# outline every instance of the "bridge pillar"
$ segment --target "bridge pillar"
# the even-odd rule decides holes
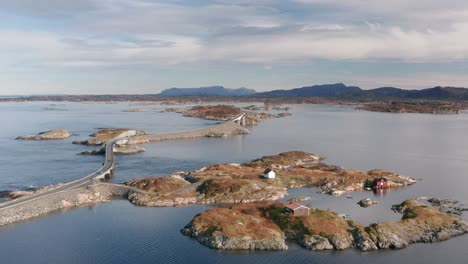
[[[242,117],[240,121],[240,125],[242,126],[245,126],[246,124],[246,119],[245,115],[243,116]]]

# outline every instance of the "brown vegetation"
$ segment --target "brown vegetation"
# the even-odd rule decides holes
[[[187,109],[183,108],[169,108],[165,109],[165,112],[174,112],[182,114],[185,116],[201,118],[209,120],[217,120],[224,121],[229,120],[236,117],[245,112],[240,108],[233,105],[206,105],[204,106],[196,106]],[[280,118],[292,115],[288,113],[281,113],[277,115],[261,112],[246,112],[246,125],[252,126],[258,124],[261,119],[276,118]]]
[[[406,186],[415,182],[411,179],[394,173],[378,170],[366,172],[344,169],[334,165],[329,165],[320,162],[320,156],[300,151],[291,151],[272,156],[268,156],[243,164],[220,164],[208,166],[192,172],[178,173],[178,177],[182,177],[187,181],[193,183],[175,190],[172,185],[167,188],[163,186],[171,183],[171,181],[161,180],[156,183],[160,185],[159,190],[153,189],[154,195],[144,197],[135,194],[130,201],[136,202],[140,205],[150,204],[154,206],[170,206],[174,204],[174,200],[181,197],[193,199],[184,200],[188,203],[243,203],[257,201],[269,201],[282,198],[286,193],[286,188],[303,187],[320,187],[325,194],[340,194],[347,192],[362,190],[366,182],[371,182],[376,178],[385,176],[388,180],[390,187]],[[151,179],[139,179],[137,183],[132,181],[126,184],[148,191],[145,186],[152,186],[155,180]],[[263,179],[263,171],[268,168],[273,169],[276,173],[276,179]],[[184,204],[183,199],[175,204]],[[162,179],[169,178],[175,176],[167,176]]]
[[[75,141],[72,143],[76,144],[91,145],[101,145],[106,142],[110,140],[118,137],[125,133],[131,133],[135,135],[143,135],[145,131],[131,129],[121,128],[113,128],[115,129],[103,128],[105,129],[101,129],[95,133],[91,134],[89,139],[79,141]]]
[[[147,178],[143,179],[135,179],[126,183],[126,185],[143,190],[149,192],[170,192],[181,188],[190,184],[190,183],[184,180],[183,178],[175,176],[170,177]]]
[[[452,102],[430,101],[392,101],[388,102],[378,102],[368,103],[361,106],[356,109],[377,112],[404,113],[418,113],[441,114],[458,114],[461,109],[463,109],[462,105],[458,103]]]
[[[264,238],[273,231],[278,234],[278,229],[284,232],[284,236],[294,239],[303,246],[312,250],[336,249],[340,250],[355,247],[364,251],[391,248],[402,248],[412,243],[423,242],[435,242],[445,240],[451,237],[461,235],[468,232],[468,224],[456,216],[442,212],[435,207],[422,204],[413,200],[406,200],[397,207],[403,215],[401,220],[397,222],[379,223],[365,227],[351,220],[345,220],[334,212],[311,208],[308,215],[296,216],[284,214],[284,204],[258,204],[252,203],[232,206],[231,208],[220,208],[201,213],[194,218],[191,223],[186,226],[184,230],[202,230],[220,235],[226,238],[244,236],[252,237],[257,239]],[[184,234],[196,237],[201,233],[193,232],[184,232]],[[210,244],[205,238],[201,243]]]

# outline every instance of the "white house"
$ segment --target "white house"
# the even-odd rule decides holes
[[[276,175],[276,174],[273,170],[269,169],[266,169],[264,172],[264,178],[269,179],[275,179]]]

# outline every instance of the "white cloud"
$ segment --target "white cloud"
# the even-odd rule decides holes
[[[211,62],[215,65],[255,64],[272,73],[283,65],[291,65],[321,59],[336,61],[344,60],[363,61],[444,62],[468,60],[468,2],[459,0],[428,0],[423,2],[414,0],[376,1],[370,0],[264,0],[260,1],[242,0],[229,1],[225,0],[203,1],[197,3],[177,1],[121,0],[84,1],[79,3],[66,3],[58,0],[40,7],[33,1],[0,1],[0,10],[16,17],[10,28],[7,20],[0,31],[0,67],[20,69],[43,68],[75,68],[124,67],[131,70],[135,65],[154,66],[170,66],[193,62],[202,64]],[[25,18],[19,27],[14,27],[21,17]]]

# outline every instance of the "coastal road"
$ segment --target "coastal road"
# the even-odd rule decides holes
[[[59,185],[48,190],[34,194],[28,195],[6,202],[0,204],[0,211],[33,201],[62,192],[85,187],[99,181],[104,181],[107,175],[112,175],[115,166],[113,148],[117,141],[130,138],[134,135],[123,134],[105,143],[105,160],[102,167],[97,171],[78,180]],[[182,132],[160,134],[154,135],[147,135],[150,137],[156,137],[159,141],[161,138],[172,139],[177,139],[192,138],[204,136],[211,130],[215,130],[231,123],[238,122],[240,123],[245,114],[243,113],[238,116],[221,124],[215,125],[211,127]]]
[[[29,195],[15,199],[11,201],[5,202],[0,204],[0,212],[5,209],[46,197],[47,196],[55,194],[59,192],[80,188],[90,185],[94,181],[101,179],[105,179],[107,174],[111,174],[113,169],[115,165],[114,161],[113,148],[115,142],[120,139],[114,139],[105,143],[105,160],[103,166],[98,170],[80,179],[60,185],[49,190],[35,194]]]

